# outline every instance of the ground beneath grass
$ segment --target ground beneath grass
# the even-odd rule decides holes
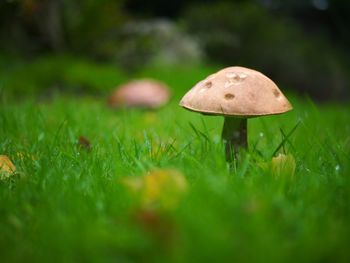
[[[175,93],[172,102],[158,111],[144,111],[130,110],[112,111],[105,106],[104,100],[91,97],[57,97],[48,101],[25,100],[17,103],[3,100],[0,105],[0,154],[8,155],[16,167],[16,174],[0,181],[0,254],[2,262],[17,261],[49,262],[140,261],[185,261],[216,262],[220,261],[313,262],[349,262],[350,226],[350,111],[347,105],[316,105],[310,101],[291,97],[295,110],[284,115],[249,119],[249,150],[242,163],[230,170],[224,159],[224,151],[220,138],[223,118],[203,116],[183,110],[176,105],[182,93]],[[272,158],[275,151],[291,155],[295,162],[295,170],[288,168],[278,172],[270,167]],[[80,136],[87,138],[92,148],[77,145]]]

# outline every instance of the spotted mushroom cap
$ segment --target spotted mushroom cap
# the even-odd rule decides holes
[[[233,116],[251,117],[284,113],[292,109],[292,106],[274,82],[266,76],[257,71],[242,67],[237,66],[225,68],[216,73],[209,76],[195,85],[192,89],[187,92],[180,102],[180,106],[190,110],[206,114]]]
[[[168,87],[163,83],[159,81],[151,79],[138,79],[123,84],[116,88],[116,90],[109,96],[108,101],[108,105],[111,107],[121,107],[144,108],[156,108],[160,107],[164,105],[169,101],[170,97],[170,92]]]

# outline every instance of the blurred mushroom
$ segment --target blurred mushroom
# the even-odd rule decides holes
[[[223,69],[201,81],[197,84],[189,91],[185,95],[180,102],[180,106],[192,111],[208,115],[219,115],[224,116],[224,124],[222,134],[222,138],[225,144],[226,158],[227,162],[232,162],[234,157],[238,157],[239,148],[247,148],[247,118],[284,113],[292,109],[292,106],[273,81],[261,73],[251,69],[236,66]]]
[[[112,93],[108,99],[108,105],[114,108],[123,107],[138,108],[155,109],[160,107],[166,104],[169,100],[170,96],[170,92],[168,87],[163,83],[155,80],[149,79],[143,79],[139,80],[134,80],[124,84],[120,86]]]

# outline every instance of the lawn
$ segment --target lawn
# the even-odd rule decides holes
[[[9,178],[0,180],[0,256],[2,262],[18,261],[35,262],[85,262],[106,261],[130,262],[134,261],[199,262],[239,261],[264,262],[350,262],[350,224],[350,111],[349,106],[329,103],[320,105],[309,99],[286,93],[295,109],[291,112],[276,116],[249,119],[249,149],[242,162],[230,169],[225,161],[224,150],[220,137],[223,121],[221,117],[203,116],[180,108],[177,103],[186,90],[209,73],[210,69],[196,69],[191,70],[145,70],[136,75],[157,77],[167,82],[173,89],[173,97],[168,105],[157,111],[124,110],[114,111],[105,106],[105,96],[76,94],[58,95],[16,100],[7,94],[6,87],[1,90],[0,117],[0,154],[8,155],[16,166],[16,173]],[[295,162],[295,172],[286,170],[277,173],[270,169],[273,155],[276,151],[291,156]],[[141,181],[158,173],[161,179],[152,181],[148,189],[144,190]],[[86,137],[91,143],[91,149],[77,144],[80,136]]]

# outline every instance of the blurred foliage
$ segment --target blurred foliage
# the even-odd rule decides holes
[[[58,79],[62,82],[67,73],[60,75],[65,66],[59,58],[56,65],[51,65],[54,61],[52,54],[70,54],[70,60],[74,57],[84,57],[92,60],[108,62],[106,68],[114,68],[111,63],[118,65],[121,69],[136,72],[152,64],[181,66],[201,62],[204,54],[207,59],[207,64],[215,64],[220,66],[239,65],[255,68],[265,73],[282,86],[323,99],[340,99],[347,98],[349,94],[349,55],[346,49],[350,42],[348,31],[350,5],[348,1],[342,0],[285,1],[279,0],[241,0],[233,1],[193,0],[168,1],[116,0],[2,0],[0,6],[0,55],[7,59],[0,74],[4,76],[0,81],[8,83],[16,91],[21,90],[20,86],[9,72],[16,72],[18,66],[16,60],[29,59],[28,72],[35,71],[26,79],[38,79],[37,75],[48,74],[39,79]],[[85,78],[91,78],[94,73],[89,69],[82,72],[91,74]],[[102,66],[99,63],[95,68],[98,76]],[[93,82],[86,86],[98,86]],[[29,86],[40,81],[29,82]],[[27,89],[32,90],[41,88],[37,87]],[[49,81],[43,81],[41,87]],[[40,65],[45,68],[39,70]],[[14,82],[8,80],[12,78]]]
[[[1,48],[5,47],[13,52],[20,49],[23,53],[47,50],[59,51],[66,50],[98,56],[103,56],[111,43],[106,41],[113,33],[120,23],[124,22],[125,16],[121,8],[123,1],[97,0],[87,0],[83,1],[75,0],[14,0],[0,3],[0,32]]]
[[[203,78],[219,68],[204,66],[184,65],[181,67],[175,66],[149,65],[138,70],[132,73],[128,73],[121,70],[112,63],[99,63],[90,59],[78,58],[74,56],[60,54],[40,57],[29,62],[20,58],[6,57],[0,56],[0,99],[2,94],[6,94],[7,98],[13,97],[17,99],[30,96],[45,98],[49,98],[59,92],[80,95],[84,93],[92,95],[105,94],[112,91],[115,87],[132,78],[153,78],[158,79],[168,84],[175,93],[179,100],[185,91],[199,80],[198,79]]]
[[[64,0],[65,8],[64,7],[65,22],[65,26],[69,43],[75,51],[83,51],[95,53],[102,56],[109,53],[105,51],[110,49],[113,41],[109,41],[107,40],[113,36],[113,33],[120,24],[125,20],[125,16],[121,9],[122,0],[115,1],[105,0],[92,0],[78,1]]]
[[[344,88],[348,79],[344,71],[343,64],[340,60],[341,55],[337,50],[333,50],[329,42],[320,36],[306,36],[300,29],[297,24],[290,20],[273,16],[262,7],[251,3],[220,3],[222,4],[199,5],[192,6],[185,14],[183,21],[191,33],[198,37],[205,50],[209,60],[226,65],[243,65],[260,70],[270,76],[277,82],[294,89],[307,92],[319,98],[342,97],[346,91]]]
[[[350,9],[350,2],[347,0],[317,0],[305,1],[283,0],[258,0],[262,3],[274,13],[280,15],[294,18],[296,23],[303,26],[310,32],[317,31],[321,32],[329,38],[333,39],[336,46],[346,47],[350,42],[350,36],[348,33],[348,28],[350,24],[350,19],[349,15]]]
[[[134,70],[142,68],[149,64],[167,65],[165,66],[174,65],[182,66],[184,60],[188,64],[200,64],[202,57],[202,53],[196,41],[173,22],[165,19],[149,19],[147,20],[139,20],[127,23],[120,29],[118,36],[116,39],[117,45],[117,49],[110,55],[113,55],[118,65],[127,70]]]
[[[58,56],[46,56],[29,62],[19,61],[15,64],[4,67],[4,60],[0,60],[0,87],[10,92],[5,93],[19,97],[34,95],[38,95],[45,96],[52,95],[56,92],[61,91],[69,92],[78,94],[82,92],[95,93],[101,93],[110,90],[127,79],[127,75],[117,70],[115,66],[106,64],[101,64],[94,62],[65,55]]]

